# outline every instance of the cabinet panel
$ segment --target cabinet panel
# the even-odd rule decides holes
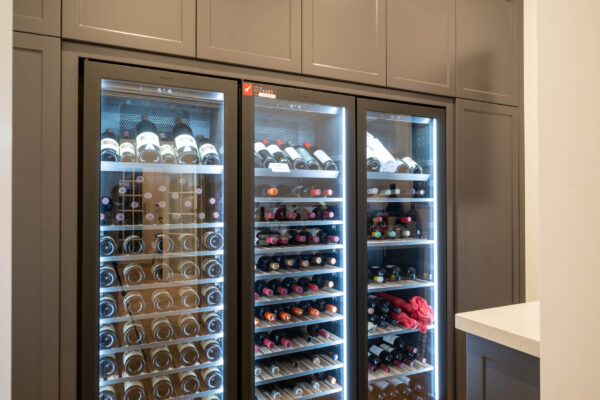
[[[198,25],[197,32],[197,57],[201,58],[263,68],[296,72],[301,72],[301,0],[256,0],[251,2],[242,0],[198,0],[197,16]]]
[[[385,85],[386,36],[386,0],[303,0],[302,35],[302,73],[373,84]]]
[[[15,32],[13,58],[13,195],[12,250],[13,254],[12,283],[13,288],[12,321],[13,352],[12,367],[13,399],[58,399],[59,341],[59,226],[60,121],[59,116],[60,92],[60,39]]]
[[[196,26],[195,13],[196,5],[194,0],[163,1],[159,0],[130,0],[126,2],[115,0],[96,1],[92,0],[63,0],[63,35],[69,38],[125,47],[130,47],[152,51],[189,56],[195,56],[195,32]]]
[[[423,0],[421,1],[389,1],[387,5],[387,84],[391,87],[442,95],[455,96],[455,0]]]
[[[60,36],[60,18],[61,0],[13,0],[13,25],[14,30],[47,35],[56,36]]]
[[[521,52],[522,30],[522,0],[457,0],[456,14],[457,26],[457,96],[475,100],[487,101],[505,104],[518,105],[520,101],[520,77],[522,73],[522,57]]]

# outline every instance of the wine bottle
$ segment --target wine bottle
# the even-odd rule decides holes
[[[200,383],[198,378],[194,371],[185,371],[178,374],[180,385],[181,392],[185,395],[190,395],[195,393],[200,390]]]
[[[265,196],[270,197],[277,196],[278,194],[278,189],[275,187],[268,185],[259,185],[257,186],[256,187],[256,195],[259,196]]]
[[[107,128],[101,135],[101,157],[100,155],[101,161],[106,161],[117,162],[119,159],[119,145],[116,137],[111,128]]]
[[[201,370],[201,375],[206,387],[210,390],[212,390],[222,386],[223,380],[222,374],[220,370],[214,366],[210,368],[204,369]]]
[[[306,290],[310,290],[316,292],[319,290],[319,287],[306,277],[300,277],[296,282],[297,285],[301,287],[306,291]]]
[[[135,145],[133,140],[124,138],[125,135],[129,136],[129,131],[124,131],[121,135],[121,139],[119,145],[119,162],[134,162],[137,160],[136,151]]]
[[[158,400],[168,399],[173,393],[173,386],[169,376],[167,375],[156,376],[151,378],[152,393],[154,398]]]
[[[132,291],[127,293],[123,299],[123,304],[125,310],[132,314],[138,314],[142,313],[145,307],[145,303],[144,299],[142,295],[139,291]]]
[[[106,354],[101,356],[100,355],[99,364],[99,372],[101,376],[105,379],[109,378],[111,376],[116,373],[117,369],[117,364],[116,359],[114,354]]]
[[[292,256],[286,256],[277,255],[273,256],[272,261],[277,263],[281,267],[290,268],[294,268],[296,265],[296,259]],[[287,235],[287,231],[285,234]]]
[[[407,165],[408,168],[410,173],[415,174],[422,174],[423,172],[422,167],[410,157],[406,156],[401,159],[403,163]]]
[[[197,144],[192,131],[188,124],[183,123],[181,117],[176,117],[175,124],[172,129],[172,136],[174,140],[177,153],[177,162],[180,164],[198,164],[199,160],[199,153]]]
[[[260,295],[261,296],[265,296],[270,297],[274,295],[273,290],[269,288],[264,280],[259,280],[255,282],[254,291]]]
[[[200,314],[203,324],[205,328],[208,333],[216,333],[222,331],[223,323],[221,317],[217,313],[213,312],[205,313]]]
[[[292,342],[281,332],[277,331],[273,331],[270,336],[270,340],[276,344],[280,345],[286,348],[288,348],[292,346]]]
[[[201,348],[205,358],[209,361],[216,361],[220,359],[222,355],[222,350],[219,341],[213,339],[208,340],[204,340],[199,342]]]
[[[279,146],[276,144],[271,144],[267,139],[263,139],[262,142],[265,146],[268,151],[271,155],[276,161],[276,162],[281,164],[285,164],[290,168],[292,168],[292,165],[281,150]]]
[[[130,254],[139,254],[143,253],[145,248],[145,244],[142,238],[136,234],[132,234],[127,236],[123,242],[123,253]]]
[[[164,341],[168,340],[172,338],[174,334],[174,329],[170,321],[166,318],[154,318],[151,323],[152,337],[153,335],[154,340],[159,341]]]
[[[140,350],[134,350],[132,351],[128,351],[123,354],[123,367],[125,371],[128,375],[132,376],[139,375],[144,370],[145,364],[145,358],[143,354]]]
[[[303,293],[304,289],[301,286],[297,285],[294,279],[290,277],[287,277],[282,280],[281,284],[288,292],[292,292],[292,291],[299,294]]]
[[[328,311],[326,312],[337,313],[339,308],[335,305],[328,302],[332,299],[319,299],[314,302],[314,307],[318,309],[321,312]]]
[[[336,164],[329,156],[324,150],[315,148],[309,142],[305,142],[304,147],[312,154],[314,158],[318,160],[320,164],[322,169],[327,170],[337,170],[338,168]]]
[[[114,297],[111,294],[105,293],[101,295],[99,304],[100,318],[110,318],[116,315],[118,308],[117,303]]]
[[[177,293],[181,304],[184,308],[189,309],[198,307],[200,303],[200,298],[197,291],[188,286],[186,286],[179,289]]]
[[[370,146],[366,145],[366,154],[367,158],[366,163],[367,172],[376,172],[380,171],[382,165],[377,155]],[[368,138],[367,141],[369,140]]]
[[[368,360],[368,364],[369,370],[374,371],[375,371],[380,368],[385,372],[389,372],[390,371],[389,367],[385,364],[383,364],[380,358],[375,354],[369,351]]]
[[[102,235],[100,238],[100,255],[103,256],[110,256],[116,253],[117,248],[117,244],[116,242],[111,236],[107,235]]]
[[[263,160],[261,156],[255,151],[254,154],[254,168],[261,168],[263,165]]]
[[[173,278],[173,270],[167,263],[155,263],[152,267],[152,275],[154,280],[160,282],[167,282]]]
[[[203,301],[206,306],[214,306],[218,305],[222,303],[222,294],[220,288],[214,285],[203,285],[200,289],[200,293],[202,297]]]
[[[286,304],[285,307],[286,311],[289,313],[294,315],[298,317],[302,317],[304,314],[304,310],[301,308],[295,305],[291,304]]]
[[[277,161],[271,154],[265,145],[262,141],[257,141],[254,145],[254,149],[256,153],[257,153],[261,156],[262,160],[262,167],[264,168],[268,168],[271,163],[276,163]]]
[[[371,133],[367,132],[367,157],[371,156],[375,156],[381,165],[379,171],[384,172],[396,172],[397,164],[396,160],[386,147],[375,137]]]
[[[117,396],[115,388],[111,385],[107,385],[99,388],[99,400],[117,400]]]
[[[369,281],[372,281],[378,283],[383,283],[385,280],[385,270],[383,269],[379,266],[369,266],[368,271],[368,277]]]
[[[112,324],[105,324],[100,326],[99,335],[99,343],[100,349],[109,349],[115,346],[117,342],[117,334],[115,329]]]
[[[177,163],[177,159],[173,145],[169,142],[163,142],[160,146],[160,154],[161,162],[164,164],[173,164]]]
[[[169,368],[172,363],[173,359],[171,352],[167,346],[163,346],[159,347],[152,348],[150,354],[151,362],[155,370],[159,371],[163,371]]]
[[[283,150],[288,159],[291,164],[292,168],[297,169],[306,169],[306,163],[300,154],[296,150],[289,142],[285,144],[279,139],[275,140],[279,148]]]
[[[123,383],[124,387],[124,391],[123,400],[137,400],[146,398],[146,394],[143,383],[139,381],[127,381]]]
[[[273,279],[267,282],[267,287],[273,291],[273,293],[276,293],[280,295],[286,295],[288,294],[288,290],[284,287],[282,285],[280,280],[278,279]]]
[[[199,135],[197,139],[197,143],[199,159],[199,163],[203,165],[220,165],[221,163],[220,157],[217,148],[206,138],[202,135]]]
[[[394,361],[394,357],[388,352],[376,345],[371,345],[369,348],[369,352],[378,356],[382,363],[386,364],[387,366],[392,365]]]
[[[179,356],[178,358],[179,362],[185,366],[190,366],[196,363],[199,358],[199,354],[194,343],[189,342],[187,343],[183,343],[176,346]]]
[[[306,148],[301,145],[294,145],[288,141],[288,146],[293,147],[296,151],[302,158],[306,164],[306,168],[310,170],[317,170],[321,169],[321,168],[317,160],[313,156]]]
[[[255,313],[255,314],[259,319],[263,319],[267,321],[272,322],[276,320],[277,316],[269,310],[270,309],[259,307],[261,308],[256,308]]]
[[[223,268],[221,263],[218,259],[210,258],[205,258],[202,262],[200,268],[203,276],[209,278],[217,278],[223,275]]]
[[[113,264],[107,263],[101,263],[100,268],[100,276],[99,281],[101,287],[108,287],[112,286],[116,284],[118,279],[116,270]]]
[[[223,236],[219,233],[215,231],[208,231],[203,234],[202,239],[202,243],[204,248],[208,250],[217,250],[222,248],[224,241]]]
[[[193,337],[198,335],[200,331],[200,325],[195,316],[188,314],[184,314],[179,317],[177,321],[177,327],[178,325],[180,335],[184,337]],[[205,317],[209,322],[211,317]],[[204,323],[204,317],[203,320]]]
[[[140,265],[136,264],[127,264],[123,270],[123,276],[125,283],[131,285],[138,284],[142,283],[145,279],[145,273],[143,269]]]
[[[143,327],[140,322],[134,321],[127,321],[122,325],[123,340],[126,345],[130,346],[143,343],[142,342],[145,338],[145,332]]]
[[[136,150],[139,162],[156,163],[160,161],[160,145],[156,125],[148,120],[148,115],[145,113],[141,115],[141,121],[135,126],[136,136],[135,138],[136,142]]]

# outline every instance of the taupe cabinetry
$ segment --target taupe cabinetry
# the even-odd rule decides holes
[[[111,45],[195,57],[196,4],[195,0],[130,0],[126,1],[112,0],[63,0],[63,37]]]
[[[13,58],[13,169],[12,276],[12,335],[13,341],[12,364],[12,390],[14,399],[43,400],[59,399],[59,275],[60,193],[59,189],[60,157],[60,39],[20,33],[14,33]]]
[[[522,56],[522,0],[457,0],[456,14],[457,28],[456,37],[457,59],[457,97],[513,105],[519,105],[521,96]]]
[[[14,30],[53,36],[60,36],[60,18],[61,0],[13,0],[13,25]]]
[[[389,1],[387,5],[387,85],[396,88],[450,96],[454,96],[455,92],[455,0]]]
[[[386,81],[386,0],[304,0],[302,4],[303,10],[302,25],[302,73],[379,85],[385,86]]]
[[[301,0],[197,0],[197,57],[202,58],[263,68],[295,72],[301,72]]]

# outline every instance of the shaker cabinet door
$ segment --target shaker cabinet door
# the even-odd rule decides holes
[[[59,400],[59,291],[60,261],[59,257],[60,213],[60,108],[60,39],[23,33],[15,33],[13,44],[13,168],[12,279],[12,334],[13,342],[12,365],[12,385],[13,399],[42,400]]]
[[[63,36],[68,38],[117,46],[192,57],[195,56],[195,34],[196,24],[195,15],[196,5],[195,0],[130,0],[126,1],[112,0],[63,0]]]
[[[457,26],[456,46],[457,50],[457,96],[469,99],[512,105],[519,105],[522,70],[522,27],[523,21],[522,0],[457,0],[456,14]]]
[[[60,20],[61,0],[13,0],[13,26],[14,30],[23,32],[34,33],[52,36],[60,36]]]
[[[455,0],[439,0],[399,1],[387,1],[387,85],[391,87],[440,95],[455,96]]]
[[[197,57],[199,58],[269,69],[293,72],[301,72],[301,0],[197,0]]]
[[[386,0],[303,0],[302,35],[302,73],[378,85],[385,85],[386,36]]]

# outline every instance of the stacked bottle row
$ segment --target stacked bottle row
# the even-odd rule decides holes
[[[273,164],[285,164],[289,169],[328,170],[333,171],[338,169],[337,163],[322,149],[316,147],[307,142],[302,145],[296,145],[291,142],[284,143],[282,140],[278,139],[272,142],[266,139],[258,140],[254,145],[254,164],[255,168],[268,168]]]
[[[195,135],[189,125],[184,124],[181,117],[176,117],[171,132],[159,132],[157,126],[149,118],[148,113],[143,113],[132,131],[122,130],[118,136],[111,128],[107,128],[101,135],[101,160],[115,162],[131,162],[177,164],[193,164],[216,165],[221,163],[220,155],[215,145],[202,135]]]
[[[433,396],[423,383],[418,378],[412,377],[398,377],[376,382],[368,386],[369,393],[368,398],[370,400],[433,400]]]
[[[368,172],[379,172],[402,173],[423,174],[423,168],[409,156],[399,157],[400,158],[395,157],[385,145],[376,137],[367,131],[367,141],[366,145],[367,161],[366,167]]]
[[[388,206],[383,212],[374,210],[368,213],[368,218],[369,222],[367,226],[368,230],[368,240],[395,239],[428,239],[429,235],[423,228],[422,224],[413,204],[407,212],[403,211],[401,206],[395,203],[398,207]]]
[[[330,394],[337,393],[343,389],[337,384],[337,380],[334,376],[327,373],[319,373],[305,377],[289,381],[282,384],[275,384],[258,387],[255,393],[256,400],[283,400],[299,398],[305,396],[324,396]]]

